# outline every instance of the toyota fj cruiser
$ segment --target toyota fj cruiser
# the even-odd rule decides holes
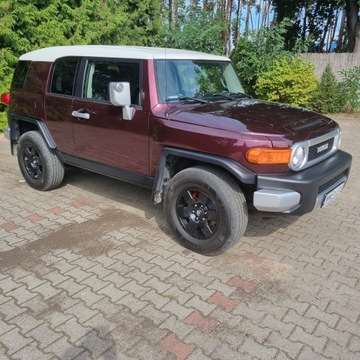
[[[191,250],[208,255],[219,254],[237,242],[246,231],[249,205],[260,211],[300,215],[329,204],[340,194],[348,178],[352,156],[339,149],[341,132],[337,123],[325,116],[300,108],[256,100],[246,95],[228,58],[196,52],[171,49],[113,46],[67,46],[40,49],[21,56],[15,71],[10,92],[1,95],[1,101],[8,105],[9,126],[5,132],[11,143],[11,153],[16,149],[20,169],[28,184],[37,190],[49,190],[60,185],[64,176],[64,165],[75,166],[153,189],[153,200],[155,204],[163,202],[168,223],[180,243]]]

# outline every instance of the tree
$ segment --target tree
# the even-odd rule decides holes
[[[258,31],[250,31],[248,38],[240,38],[236,43],[235,48],[231,55],[231,58],[246,89],[246,91],[253,94],[253,88],[258,78],[265,72],[269,71],[273,65],[275,61],[291,57],[291,53],[284,49],[285,37],[287,29],[287,23],[283,22],[282,24],[268,28],[262,28]]]
[[[126,1],[110,0],[101,1],[97,0],[21,0],[14,1],[8,0],[0,0],[0,93],[8,91],[14,67],[20,55],[29,51],[46,46],[80,44],[120,44],[143,45],[159,45],[162,41],[160,9],[160,0],[130,0]],[[0,130],[5,120],[3,112],[4,107],[0,108]]]
[[[175,27],[168,26],[166,32],[166,46],[170,47],[201,51],[216,54],[223,54],[226,43],[223,37],[223,33],[227,31],[229,22],[213,11],[203,12],[199,6],[194,8],[178,9],[178,16]]]
[[[360,53],[360,18],[359,14],[360,8],[360,2],[357,0],[345,0],[346,6],[347,23],[348,39],[348,51],[353,52]]]

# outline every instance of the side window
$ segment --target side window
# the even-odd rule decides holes
[[[83,97],[100,101],[109,101],[109,93],[108,91],[110,82],[130,82],[131,98],[132,105],[140,105],[140,62],[134,62],[110,61],[89,60],[87,65],[86,74],[83,92]]]
[[[56,62],[54,67],[50,90],[52,94],[53,93],[65,95],[74,95],[74,91],[75,87],[74,87],[76,72],[78,65],[79,61],[76,59],[64,59]]]
[[[29,61],[19,61],[15,69],[11,86],[11,88],[23,88],[26,78],[31,62]]]

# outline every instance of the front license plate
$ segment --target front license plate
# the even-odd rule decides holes
[[[322,207],[324,207],[328,205],[338,197],[341,193],[345,185],[345,181],[338,186],[327,194],[326,195],[324,198],[322,205]]]

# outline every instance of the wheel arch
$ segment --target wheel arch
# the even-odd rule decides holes
[[[153,187],[152,198],[154,204],[158,204],[163,201],[164,191],[167,186],[169,180],[180,171],[189,167],[200,165],[209,165],[219,168],[228,173],[238,182],[241,187],[248,188],[256,184],[256,174],[237,163],[231,159],[216,155],[175,148],[165,147],[160,155]]]
[[[11,152],[14,156],[14,149],[21,135],[29,131],[39,131],[44,139],[47,145],[51,149],[56,149],[56,144],[47,127],[43,120],[24,116],[20,115],[10,114],[10,132]]]

